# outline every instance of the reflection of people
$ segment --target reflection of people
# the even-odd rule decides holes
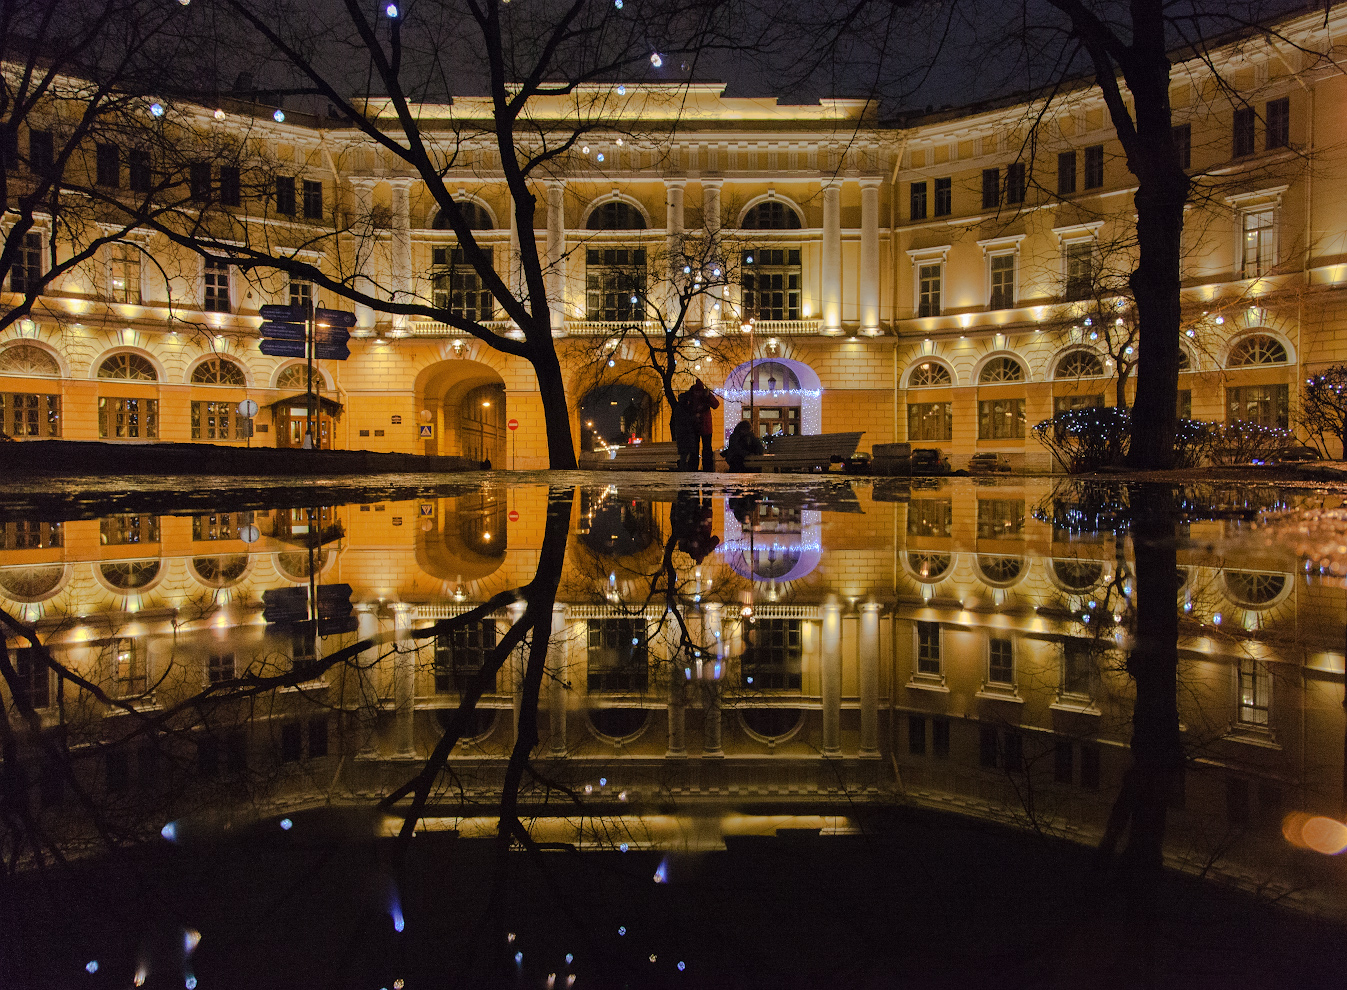
[[[313,449],[313,436],[311,431],[306,431],[303,440],[303,449]]]
[[[744,420],[737,424],[731,434],[723,455],[732,472],[741,472],[745,471],[745,460],[748,455],[764,453],[764,445],[753,431],[751,421]]]
[[[671,418],[671,433],[678,450],[678,471],[696,470],[697,464],[699,438],[697,432],[697,424],[692,412],[691,402],[685,397],[674,397]]]
[[[670,519],[672,534],[677,541],[677,548],[688,554],[698,564],[719,545],[720,539],[712,533],[713,514],[709,499],[698,500],[684,490],[678,496],[671,509]]]
[[[700,379],[696,379],[693,384],[683,395],[684,401],[691,400],[691,410],[694,415],[701,453],[701,470],[710,472],[715,470],[712,436],[713,426],[712,411],[720,406],[719,400],[704,384]],[[694,461],[693,470],[697,466]]]

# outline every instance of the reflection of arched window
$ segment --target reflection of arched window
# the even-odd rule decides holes
[[[494,229],[494,224],[488,211],[481,205],[470,200],[459,200],[456,205],[470,230],[489,230]],[[443,210],[436,214],[433,226],[436,230],[451,230],[447,215]]]
[[[983,366],[979,378],[979,384],[1017,383],[1025,380],[1023,365],[1011,357],[996,357]]]
[[[293,391],[307,391],[307,367],[303,364],[296,364],[282,370],[277,378],[275,387],[280,390]],[[316,371],[313,374],[313,387],[316,392],[322,392],[325,388],[324,376]]]
[[[469,391],[460,404],[459,440],[462,456],[475,461],[491,461],[494,467],[502,466],[506,433],[505,400],[505,387],[500,384],[488,384],[476,387]]]
[[[46,565],[44,566],[16,567],[0,569],[0,590],[11,600],[21,602],[37,602],[49,597],[60,586],[65,570],[62,565]]]
[[[1094,587],[1103,576],[1103,565],[1095,561],[1077,560],[1052,560],[1053,573],[1062,587],[1074,591],[1084,591]]]
[[[120,590],[133,591],[144,587],[151,583],[159,573],[160,561],[127,561],[101,564],[100,571],[105,581],[111,586]]]
[[[194,370],[190,379],[193,384],[236,386],[245,386],[245,377],[243,371],[237,363],[225,358],[214,357],[202,362]]]
[[[740,709],[739,713],[742,722],[751,735],[767,740],[778,740],[794,734],[804,720],[804,711],[796,708],[764,707],[749,707]]]
[[[1277,599],[1286,587],[1287,577],[1283,574],[1230,570],[1224,572],[1223,578],[1227,592],[1232,599],[1241,604],[1253,607],[1266,605]]]
[[[952,383],[952,377],[948,368],[938,362],[926,361],[916,366],[910,373],[908,383],[908,388],[939,387],[949,387]]]
[[[952,565],[951,554],[911,552],[908,555],[908,563],[914,575],[923,583],[934,583],[942,579],[949,571]]]
[[[643,214],[635,207],[620,200],[610,200],[595,208],[588,217],[587,230],[644,230],[647,226]]]
[[[1286,363],[1289,358],[1283,345],[1274,338],[1264,334],[1254,334],[1239,341],[1231,351],[1227,363],[1228,367],[1233,368]]]
[[[98,378],[108,379],[157,382],[157,373],[151,361],[141,355],[129,352],[115,354],[103,361],[98,370]]]
[[[276,554],[276,565],[282,575],[293,581],[306,581],[310,574],[309,555],[308,551],[285,551]],[[320,573],[325,569],[330,551],[326,550],[314,551],[313,560],[313,565],[316,572]]]
[[[41,348],[30,344],[17,344],[0,351],[0,373],[26,376],[59,377],[59,367],[55,359]]]
[[[588,716],[591,724],[597,733],[605,737],[616,740],[629,740],[640,734],[645,728],[648,721],[649,713],[646,709],[622,708],[601,708],[589,710]]]
[[[507,537],[506,526],[507,510],[505,500],[496,494],[463,496],[458,505],[459,534],[464,544],[477,553],[489,557],[502,557],[507,549]]]
[[[977,567],[985,582],[990,585],[997,586],[1005,586],[1013,583],[1018,580],[1023,570],[1024,563],[1020,558],[1004,556],[990,556],[979,554],[977,558]]]
[[[194,558],[191,563],[192,569],[203,584],[214,587],[227,587],[241,578],[247,569],[249,559],[246,554],[235,554]]]
[[[789,229],[801,229],[801,221],[797,212],[781,200],[768,200],[758,204],[747,211],[742,222],[742,229],[774,230]]]
[[[1065,355],[1059,360],[1055,372],[1055,378],[1062,379],[1092,377],[1102,377],[1104,373],[1103,365],[1099,357],[1090,351],[1082,350],[1076,350]]]

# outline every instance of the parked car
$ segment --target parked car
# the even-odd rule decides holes
[[[1005,455],[991,452],[978,452],[971,457],[968,464],[969,474],[994,473],[1009,473],[1011,469],[1010,461]]]
[[[951,470],[949,459],[943,456],[941,450],[933,448],[917,448],[912,451],[911,458],[911,473],[915,475],[938,475],[949,474]]]

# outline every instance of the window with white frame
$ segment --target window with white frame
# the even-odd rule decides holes
[[[140,249],[133,244],[115,243],[110,247],[109,268],[109,298],[115,302],[134,304],[140,304],[142,300],[141,265]]]
[[[989,278],[990,290],[988,307],[993,310],[1013,308],[1015,297],[1015,254],[1011,252],[989,255]]]
[[[941,629],[939,623],[934,622],[918,621],[916,625],[916,671],[919,676],[938,677],[942,675],[941,656]]]
[[[43,244],[42,234],[37,232],[28,232],[23,235],[14,259],[10,274],[10,290],[17,293],[31,293],[40,294],[42,283],[42,266]]]
[[[1246,209],[1241,212],[1242,243],[1243,247],[1241,273],[1243,278],[1254,278],[1269,274],[1277,262],[1277,246],[1275,220],[1275,209],[1271,204],[1259,207]]]
[[[211,259],[206,259],[203,264],[203,307],[207,312],[231,313],[229,264]]]
[[[1004,687],[1012,687],[1015,682],[1013,643],[1010,638],[991,637],[989,641],[987,679],[988,684]]]
[[[288,304],[292,307],[298,307],[307,312],[311,311],[313,302],[313,289],[312,282],[306,279],[290,276],[288,280]]]
[[[943,263],[939,261],[919,264],[918,269],[918,317],[939,316],[941,311],[941,299]]]
[[[1087,299],[1093,294],[1095,273],[1095,246],[1092,238],[1066,242],[1063,247],[1064,275],[1064,299],[1075,300]]]
[[[1240,727],[1266,729],[1269,724],[1271,681],[1265,664],[1255,658],[1245,657],[1240,660],[1238,675],[1238,711],[1237,720]]]

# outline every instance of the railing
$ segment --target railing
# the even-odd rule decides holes
[[[649,334],[659,334],[664,331],[659,321],[612,321],[568,320],[563,325],[563,333],[578,336],[604,336],[643,331]],[[758,336],[815,335],[821,333],[821,320],[779,320],[754,322],[754,333]],[[404,329],[394,331],[395,336],[402,334],[421,337],[468,336],[464,331],[448,324],[436,321],[420,320],[410,322]],[[710,331],[728,336],[740,334],[740,326],[725,323],[685,327],[685,331]],[[480,324],[488,330],[506,335],[517,328],[510,320],[488,320]]]

